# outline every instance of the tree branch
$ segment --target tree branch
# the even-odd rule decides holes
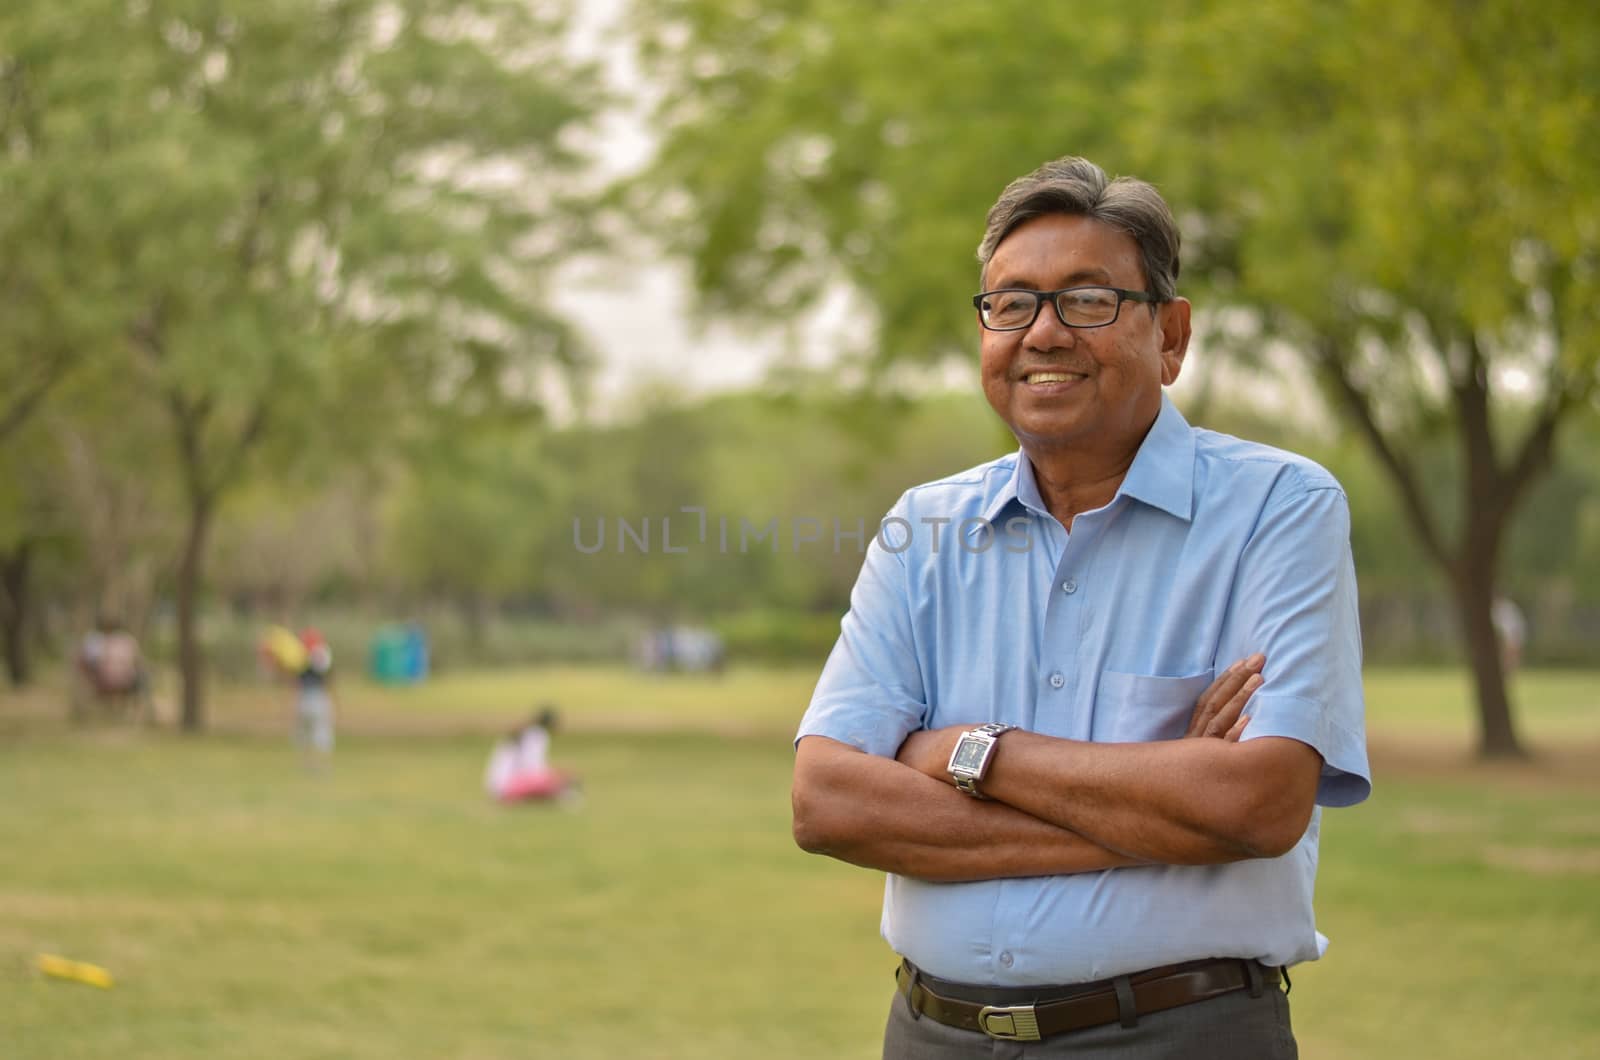
[[[202,438],[205,422],[209,414],[209,404],[203,400],[191,403],[177,386],[167,388],[165,396],[175,422],[180,459],[186,488],[192,503],[196,506],[209,506],[212,494],[204,472],[203,445]]]
[[[1595,372],[1575,376],[1561,372],[1558,359],[1549,376],[1545,398],[1535,422],[1523,439],[1506,472],[1503,489],[1504,500],[1508,507],[1514,506],[1533,482],[1550,468],[1553,463],[1555,433],[1569,412],[1585,403],[1595,390]]]
[[[247,453],[263,436],[269,420],[269,402],[265,396],[260,396],[256,400],[241,431],[235,438],[227,453],[216,465],[216,472],[210,484],[212,497],[220,493],[224,485],[233,478]]]
[[[1430,558],[1447,571],[1453,571],[1454,560],[1441,536],[1432,512],[1424,497],[1416,474],[1410,463],[1391,444],[1378,424],[1368,395],[1357,385],[1348,372],[1348,362],[1335,340],[1319,339],[1315,346],[1318,362],[1333,385],[1340,400],[1369,441],[1399,492],[1403,507]]]
[[[1522,440],[1507,470],[1505,494],[1508,505],[1514,505],[1537,477],[1549,469],[1553,461],[1554,437],[1561,422],[1572,409],[1582,406],[1596,390],[1596,370],[1569,372],[1564,369],[1560,352],[1563,343],[1562,314],[1571,281],[1571,268],[1553,260],[1545,269],[1544,288],[1551,300],[1550,312],[1541,323],[1549,329],[1549,336],[1556,349],[1546,372],[1544,398],[1534,423]]]
[[[142,350],[151,361],[158,362],[165,357],[165,347],[162,335],[165,315],[165,300],[163,296],[158,296],[144,315],[133,320],[129,327],[129,337],[137,349]]]

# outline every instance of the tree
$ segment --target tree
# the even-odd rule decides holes
[[[1403,500],[1412,530],[1453,591],[1477,690],[1482,753],[1521,754],[1489,614],[1506,529],[1532,483],[1552,465],[1559,425],[1593,404],[1600,347],[1600,150],[1596,146],[1600,20],[1577,2],[1533,20],[1508,0],[1449,5],[1427,0],[1252,5],[1226,0],[1102,9],[1007,2],[977,6],[799,0],[755,14],[705,0],[661,0],[637,5],[647,67],[662,84],[664,140],[657,163],[633,193],[660,206],[710,305],[765,314],[792,312],[841,274],[876,308],[875,340],[882,359],[935,359],[972,346],[971,294],[982,211],[1008,180],[1053,156],[1084,153],[1109,169],[1153,177],[1173,201],[1187,232],[1185,286],[1201,285],[1212,322],[1247,321],[1250,345],[1287,344],[1321,377],[1337,408],[1374,451]],[[1438,508],[1410,458],[1421,438],[1455,434],[1454,511]]]
[[[541,449],[544,430],[531,416],[516,416],[465,422],[442,419],[428,435],[405,447],[402,467],[396,468],[386,507],[386,544],[382,552],[387,581],[410,595],[452,600],[459,606],[472,647],[480,649],[490,603],[533,595],[542,590],[546,575],[534,558],[539,540],[552,534],[561,521],[548,503],[553,481],[566,465],[548,460]]]
[[[87,113],[108,113],[117,87],[112,74],[120,42],[113,33],[79,34],[72,30],[72,14],[40,4],[8,4],[0,13],[0,189],[0,245],[6,249],[0,256],[0,446],[8,446],[75,368],[116,340],[126,307],[117,287],[117,266],[96,224],[97,207],[115,185],[82,151],[100,130],[81,127]],[[62,114],[78,114],[80,122],[59,120]]]
[[[280,466],[297,458],[336,459],[344,448],[404,429],[409,419],[451,402],[469,409],[535,397],[540,366],[576,364],[578,345],[539,296],[548,268],[581,235],[581,215],[554,182],[581,162],[563,140],[594,102],[583,71],[560,57],[560,15],[516,0],[296,0],[224,10],[204,0],[151,0],[142,4],[81,0],[65,15],[59,4],[30,0],[9,17],[6,68],[25,79],[37,129],[32,160],[40,182],[65,181],[102,244],[124,313],[116,328],[133,377],[157,400],[170,425],[188,519],[175,584],[184,727],[203,725],[202,657],[196,631],[207,545],[220,503],[270,455]],[[93,160],[74,171],[65,159]]]
[[[44,631],[51,610],[75,632],[85,631],[99,618],[115,618],[141,636],[148,632],[147,623],[181,527],[174,477],[164,472],[164,425],[128,387],[113,358],[90,355],[77,362],[49,401],[0,447],[0,617],[9,670],[18,684],[32,671],[31,649]]]
[[[1174,195],[1207,217],[1195,258],[1221,293],[1257,311],[1265,337],[1288,340],[1303,356],[1386,472],[1425,556],[1443,573],[1456,603],[1479,706],[1479,750],[1486,755],[1521,755],[1491,612],[1509,528],[1536,481],[1553,467],[1558,428],[1575,413],[1592,408],[1600,362],[1600,152],[1588,132],[1600,118],[1600,75],[1591,59],[1600,45],[1600,18],[1576,3],[1533,20],[1511,2],[1385,4],[1348,0],[1251,11],[1222,3],[1196,3],[1153,51],[1153,91],[1167,102],[1161,140],[1149,144],[1153,167],[1173,176]],[[1455,437],[1455,464],[1444,492],[1430,485],[1417,459],[1433,439]],[[1180,55],[1202,76],[1161,82]]]
[[[29,628],[34,616],[34,571],[38,554],[49,539],[42,527],[49,519],[41,513],[43,488],[33,465],[19,462],[9,449],[0,449],[0,653],[8,679],[13,687],[21,687],[31,680],[33,670],[28,641]]]

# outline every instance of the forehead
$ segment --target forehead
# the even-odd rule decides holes
[[[1142,285],[1142,267],[1137,244],[1127,232],[1086,216],[1056,213],[1030,219],[1008,233],[1000,243],[985,269],[984,284],[990,288],[1019,286],[1049,289],[1083,283],[1100,283],[1134,289]]]

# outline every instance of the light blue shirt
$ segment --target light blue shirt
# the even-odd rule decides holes
[[[1016,453],[903,494],[869,547],[836,642],[798,734],[832,737],[874,755],[891,756],[915,729],[999,721],[1052,736],[1095,741],[1150,741],[1182,738],[1193,704],[1220,669],[1259,650],[1268,659],[1243,738],[1290,737],[1314,747],[1325,760],[1316,800],[1323,806],[1354,805],[1369,794],[1356,592],[1345,494],[1330,473],[1300,456],[1191,426],[1167,399],[1112,502],[1075,517],[1070,535],[1045,509],[1028,460]],[[1154,866],[1055,876],[945,884],[889,875],[880,927],[890,946],[932,975],[969,984],[1026,985],[1084,982],[1184,960],[1241,956],[1280,966],[1320,957],[1328,941],[1314,929],[1312,902],[1321,809],[1298,844],[1282,857],[1210,866]]]

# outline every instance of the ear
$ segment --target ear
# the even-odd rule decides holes
[[[1186,298],[1177,297],[1159,307],[1157,322],[1161,329],[1160,364],[1163,385],[1170,386],[1178,379],[1191,336],[1191,305]]]

